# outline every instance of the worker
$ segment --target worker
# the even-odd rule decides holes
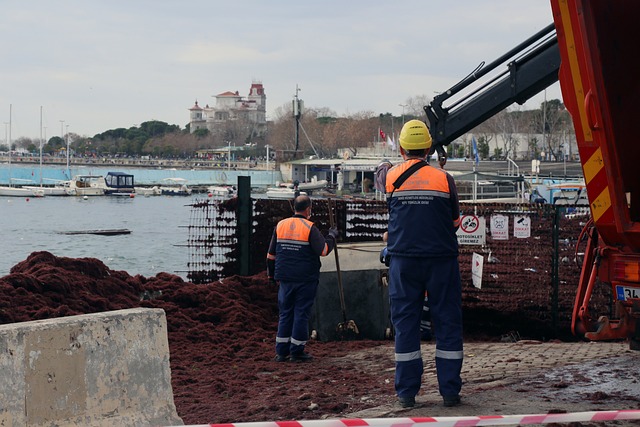
[[[386,187],[389,216],[387,246],[390,257],[389,272],[389,289],[391,317],[395,334],[395,389],[401,407],[413,407],[420,388],[423,371],[423,362],[420,350],[420,327],[426,291],[428,295],[429,306],[435,341],[435,359],[439,390],[445,406],[455,406],[460,403],[461,379],[460,375],[463,359],[461,284],[458,260],[458,244],[456,234],[460,221],[458,194],[453,178],[442,169],[430,166],[424,160],[433,142],[425,122],[417,120],[410,120],[404,125],[399,137],[400,151],[404,161],[390,169],[387,174]]]
[[[267,254],[267,267],[269,280],[278,283],[278,296],[279,320],[276,338],[276,352],[275,361],[306,362],[312,360],[312,356],[304,351],[309,335],[309,319],[319,283],[320,257],[329,255],[334,248],[339,233],[336,227],[329,228],[326,239],[310,219],[311,213],[311,199],[306,195],[300,195],[294,199],[294,216],[279,221],[274,231]]]

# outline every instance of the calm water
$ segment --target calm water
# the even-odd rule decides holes
[[[74,257],[91,257],[99,259],[112,270],[123,270],[133,275],[153,276],[159,272],[169,272],[186,278],[188,251],[186,247],[175,246],[186,244],[191,210],[188,205],[198,198],[165,196],[147,197],[139,196],[131,199],[124,197],[94,197],[86,199],[78,197],[49,197],[32,199],[0,197],[0,277],[8,274],[11,267],[28,257],[34,251],[48,251],[57,256]],[[66,235],[61,232],[98,229],[130,229],[132,234],[115,236],[83,235]]]

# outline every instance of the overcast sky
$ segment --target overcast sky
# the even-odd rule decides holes
[[[246,96],[253,81],[263,82],[267,99],[267,115],[270,120],[278,108],[290,103],[298,85],[306,107],[327,107],[342,116],[364,111],[402,115],[402,105],[409,98],[445,91],[473,70],[482,61],[489,63],[552,22],[549,0],[458,0],[446,1],[424,0],[296,0],[194,0],[186,1],[152,0],[4,0],[0,13],[0,112],[6,135],[12,105],[12,140],[21,137],[40,138],[40,112],[42,107],[43,136],[50,137],[67,131],[90,137],[109,129],[136,126],[145,121],[158,120],[185,127],[189,120],[189,109],[197,99],[201,106],[216,104],[213,96],[231,90]],[[549,99],[562,97],[557,83],[546,92]],[[544,98],[540,94],[525,105],[537,109]]]

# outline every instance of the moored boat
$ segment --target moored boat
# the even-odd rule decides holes
[[[135,192],[134,181],[134,175],[121,172],[108,172],[104,180],[106,186],[105,191],[105,195],[118,196],[133,197]]]
[[[187,184],[187,180],[183,178],[166,178],[162,180],[162,184],[159,188],[162,195],[179,196],[189,196],[192,194],[192,190]]]
[[[91,175],[78,175],[73,177],[73,179],[69,181],[69,186],[67,189],[67,194],[74,196],[101,196],[105,195],[106,186],[104,177]]]

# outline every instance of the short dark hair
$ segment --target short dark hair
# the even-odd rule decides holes
[[[302,212],[311,206],[311,199],[306,195],[300,195],[294,199],[294,208],[295,212]]]
[[[428,149],[413,149],[411,150],[405,150],[408,156],[423,157],[424,157],[427,155]]]

